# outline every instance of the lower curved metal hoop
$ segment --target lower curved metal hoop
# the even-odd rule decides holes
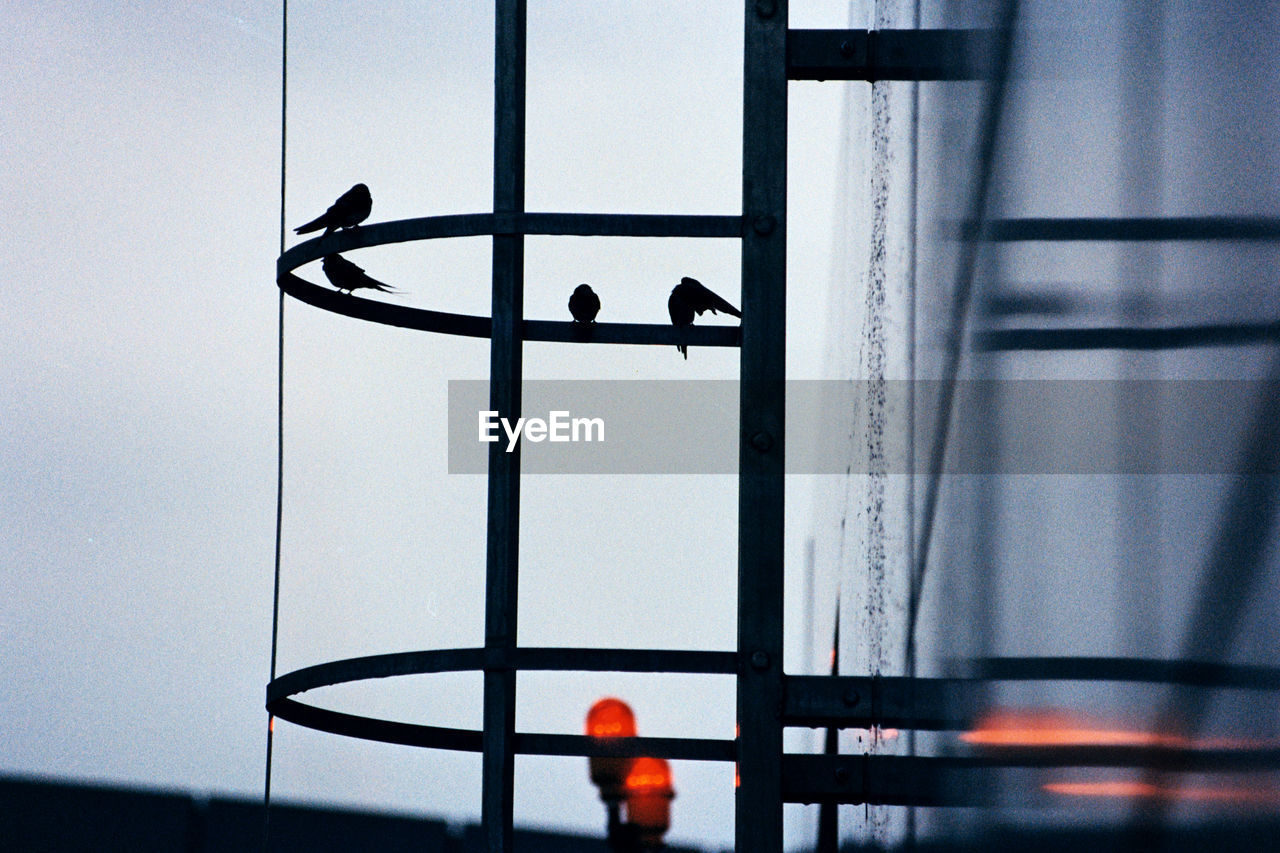
[[[738,656],[733,652],[572,648],[518,648],[508,656],[488,654],[481,648],[396,653],[355,658],[315,665],[280,676],[267,686],[267,711],[283,719],[310,728],[363,739],[412,746],[476,752],[482,749],[482,731],[392,721],[343,713],[305,704],[293,698],[296,694],[320,687],[369,679],[419,674],[512,669],[519,671],[600,671],[731,675],[737,672]],[[1156,683],[1199,687],[1280,690],[1280,671],[1276,668],[1120,658],[988,658],[974,661],[974,674],[982,681],[1036,680],[1043,681],[1075,680]],[[515,733],[514,747],[517,754],[576,756],[649,756],[673,759],[735,761],[734,740],[648,737],[607,739],[540,733]],[[1082,761],[1119,760],[1111,753],[1090,748],[1030,751],[1036,761],[1075,764]],[[1266,750],[1252,756],[1227,753],[1232,762],[1276,767],[1278,751]],[[1121,750],[1122,764],[1135,756]],[[1030,759],[1007,758],[1015,766]]]
[[[348,659],[308,667],[281,676],[267,685],[267,710],[275,716],[305,727],[358,738],[411,746],[478,752],[482,747],[481,731],[405,723],[343,713],[302,703],[292,698],[295,694],[323,686],[377,678],[418,674],[509,669],[520,671],[594,671],[717,674],[735,674],[738,656],[733,652],[610,649],[518,648],[505,660],[500,656],[488,656],[483,648],[396,653]],[[733,740],[641,737],[604,740],[582,736],[535,733],[516,733],[514,743],[516,754],[579,756],[605,755],[662,757],[672,759],[735,761]]]

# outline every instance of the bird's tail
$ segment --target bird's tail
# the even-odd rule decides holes
[[[326,214],[319,217],[294,229],[296,234],[304,234],[319,230],[325,225]]]

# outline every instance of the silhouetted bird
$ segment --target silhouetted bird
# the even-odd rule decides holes
[[[683,277],[680,282],[672,291],[668,301],[669,312],[673,325],[680,329],[693,324],[695,315],[699,315],[708,310],[714,313],[722,311],[735,317],[741,317],[741,313],[729,303],[696,280],[688,277]],[[687,344],[678,342],[677,348],[687,360]]]
[[[601,305],[599,298],[588,284],[583,283],[577,286],[570,297],[568,303],[569,309],[575,321],[579,323],[593,323],[600,309]]]
[[[295,229],[295,233],[300,235],[325,228],[325,235],[337,229],[354,227],[367,218],[371,210],[371,195],[366,185],[358,183],[340,197],[319,217]]]
[[[356,289],[368,288],[388,293],[400,292],[368,276],[362,268],[338,254],[331,254],[324,256],[322,263],[323,272],[336,289],[350,293]]]

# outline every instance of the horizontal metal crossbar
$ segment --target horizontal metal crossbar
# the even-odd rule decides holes
[[[513,664],[515,669],[548,671],[557,670],[627,672],[714,674],[732,675],[736,672],[738,655],[729,651],[701,651],[577,648],[545,648],[525,647],[515,649]]]
[[[989,707],[988,688],[993,681],[1067,681],[1154,683],[1194,688],[1223,689],[1280,690],[1280,669],[1190,661],[1087,657],[1026,657],[980,659],[971,663],[971,676],[962,678],[912,678],[897,676],[787,676],[785,680],[784,723],[789,726],[867,728],[874,726],[930,730],[954,730],[968,728],[981,712]]]
[[[995,242],[1044,241],[1217,241],[1223,240],[1264,241],[1280,240],[1280,217],[1133,217],[1127,218],[1089,217],[1085,218],[1019,218],[995,220],[985,224],[982,230],[984,238]]]
[[[1114,349],[1121,350],[1163,350],[1202,347],[1247,345],[1280,341],[1280,322],[1241,324],[1211,324],[1192,326],[1158,328],[1112,327],[1032,329],[1008,329],[983,332],[975,336],[976,348],[987,352]]]
[[[358,319],[404,328],[463,336],[488,338],[491,332],[491,319],[484,316],[466,315],[398,305],[354,296],[309,282],[287,271],[279,278],[279,286],[288,295],[318,308]],[[695,347],[738,347],[742,343],[740,326],[689,326],[679,330],[668,324],[593,323],[586,325],[569,322],[525,320],[522,337],[527,341],[675,346],[678,342]]]
[[[793,80],[884,80],[931,81],[984,79],[990,76],[992,59],[995,55],[996,33],[979,30],[880,30],[792,29],[787,33],[787,77]]]
[[[981,705],[983,682],[962,679],[933,679],[896,677],[837,676],[789,676],[784,679],[784,724],[789,726],[869,728],[873,726],[914,729],[943,730],[966,728]]]
[[[541,755],[647,757],[707,761],[734,761],[736,757],[735,742],[730,739],[714,739],[639,737],[594,738],[578,735],[515,733],[515,751],[520,754]]]

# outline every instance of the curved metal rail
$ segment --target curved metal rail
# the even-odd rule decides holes
[[[744,229],[741,216],[536,213],[481,213],[428,217],[364,225],[307,240],[284,252],[277,261],[277,283],[286,294],[315,307],[363,320],[405,328],[470,337],[490,337],[492,321],[488,317],[420,309],[355,297],[306,281],[293,271],[328,254],[388,244],[433,239],[511,234],[542,235],[710,238],[741,238]],[[525,320],[523,326],[523,340],[571,343],[628,344],[673,346],[678,343],[704,347],[740,347],[742,330],[737,326],[692,326],[679,330],[664,324],[594,323],[586,326],[570,322]]]
[[[477,752],[482,750],[482,731],[399,722],[335,711],[296,701],[295,694],[320,687],[371,679],[420,674],[511,669],[518,671],[589,671],[679,673],[731,675],[737,672],[737,653],[731,652],[570,648],[517,648],[508,661],[487,655],[484,648],[471,648],[394,653],[341,660],[308,667],[281,676],[267,685],[267,710],[276,716],[299,725],[336,734],[410,746]],[[734,740],[648,737],[607,739],[543,733],[515,733],[514,748],[518,754],[573,756],[644,756],[693,760],[734,761]]]

